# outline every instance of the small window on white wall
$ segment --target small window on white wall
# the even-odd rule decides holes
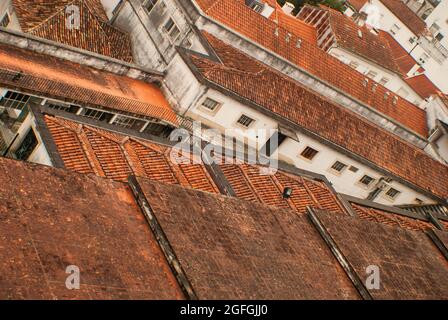
[[[340,174],[348,167],[347,165],[339,161],[336,161],[329,170],[333,172],[333,173]]]
[[[220,105],[220,103],[210,98],[206,98],[202,104],[201,106],[206,109],[210,111],[216,111]]]
[[[391,199],[393,200],[396,199],[401,192],[397,190],[396,189],[391,187],[391,189],[390,187],[386,193],[386,196]]]
[[[367,175],[364,175],[360,180],[359,182],[363,185],[368,187],[369,186],[375,181],[375,179]]]
[[[249,127],[256,121],[250,117],[243,114],[238,120],[237,123],[238,124],[241,126],[248,128]]]
[[[380,81],[380,84],[384,86],[389,82],[389,79],[385,77],[382,77]]]
[[[172,42],[176,41],[180,34],[180,30],[177,26],[172,18],[169,18],[165,24],[163,28],[165,32],[166,32]]]
[[[313,160],[315,158],[318,153],[318,151],[308,146],[308,147],[305,148],[300,155],[304,158],[309,160]]]
[[[147,0],[146,4],[144,5],[146,9],[148,12],[149,13],[151,12],[158,2],[160,0]]]
[[[390,30],[390,32],[392,35],[396,35],[400,30],[401,29],[399,25],[395,24],[394,24]]]
[[[377,76],[377,72],[376,72],[372,70],[370,70],[367,74],[368,77],[372,79],[373,79]]]

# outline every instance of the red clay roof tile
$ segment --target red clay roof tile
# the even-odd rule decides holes
[[[202,57],[193,55],[191,59],[204,78],[281,116],[352,152],[410,182],[443,198],[448,198],[448,167],[433,159],[423,151],[380,128],[350,111],[323,98],[310,91],[286,76],[258,62],[210,35],[205,34],[215,51],[220,57],[224,64],[216,63]],[[235,65],[244,69],[236,69]],[[330,123],[338,123],[337,127]],[[239,62],[244,61],[244,66]]]
[[[208,15],[269,50],[270,50],[295,64],[299,67],[325,81],[353,97],[372,107],[422,136],[426,137],[428,133],[425,111],[400,97],[395,103],[393,97],[385,98],[390,92],[380,84],[376,84],[376,89],[372,90],[372,85],[364,85],[366,77],[342,62],[328,54],[316,46],[305,41],[298,48],[297,43],[299,39],[295,34],[287,36],[292,32],[280,26],[273,21],[264,17],[247,7],[242,0],[216,0],[211,6],[209,1],[197,1]]]
[[[131,41],[128,35],[107,23],[107,17],[103,7],[99,0],[50,0],[43,1],[13,0],[13,4],[21,26],[24,32],[43,38],[121,60],[127,62],[133,62]],[[66,21],[66,8],[70,5],[75,5],[79,8],[80,18],[80,24],[79,28],[68,28]]]
[[[49,95],[54,98],[58,98],[62,100],[68,99],[81,104],[96,105],[105,108],[110,108],[164,120],[173,125],[177,125],[177,117],[170,105],[159,88],[152,84],[122,76],[84,66],[64,60],[5,45],[0,45],[0,71],[3,75],[0,79],[0,84],[8,87],[17,88],[40,95]],[[22,77],[14,80],[14,78],[20,72]]]
[[[125,184],[89,175],[82,175],[65,170],[0,158],[0,255],[3,259],[0,263],[1,278],[0,300],[17,299],[33,300],[96,299],[185,299],[183,294],[174,276],[129,187]],[[72,265],[80,267],[80,290],[68,290],[66,286],[67,273],[66,268]]]
[[[219,193],[217,186],[204,165],[191,163],[177,164],[171,161],[171,148],[139,139],[132,138],[84,125],[79,125],[72,121],[46,116],[45,119],[66,168],[83,173],[92,173],[125,182],[131,174],[170,184],[176,184],[212,193]],[[334,212],[346,212],[340,201],[325,183],[279,171],[274,175],[259,175],[259,167],[246,164],[222,164],[221,169],[238,197],[247,200],[258,202],[283,208],[289,208],[303,213],[308,205]],[[293,193],[289,201],[282,197],[283,191],[286,187],[293,188]]]

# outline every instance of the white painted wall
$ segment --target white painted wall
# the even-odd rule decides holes
[[[358,66],[356,70],[366,75],[367,76],[370,71],[376,72],[377,75],[372,79],[379,83],[383,77],[389,80],[385,85],[386,88],[412,103],[416,104],[417,106],[421,104],[422,100],[420,96],[405,82],[401,76],[375,63],[340,47],[334,47],[329,50],[329,54],[330,54],[347,64],[351,62],[356,62]],[[408,94],[404,94],[405,91]]]
[[[0,3],[0,20],[7,14],[9,15],[10,21],[9,26],[8,24],[7,28],[10,29],[18,31],[22,31],[16,14],[12,6],[12,4],[11,0],[1,0]]]
[[[325,175],[338,192],[344,193],[361,198],[366,198],[373,190],[376,182],[381,178],[381,174],[375,170],[337,151],[298,131],[296,131],[299,142],[288,137],[279,148],[279,159],[302,169]],[[233,135],[240,140],[250,140],[252,136],[250,130],[265,129],[278,129],[278,122],[249,106],[243,104],[213,89],[209,89],[187,114],[190,117],[216,129],[223,133],[225,129],[242,129],[235,123],[243,113],[257,120],[247,131],[244,137],[237,134]],[[417,198],[428,203],[433,203],[429,198],[400,183],[394,181],[389,185],[401,192],[394,201],[384,195],[386,190],[374,201],[388,205],[413,204]],[[330,170],[335,161],[340,161],[350,166],[358,167],[358,173],[350,172],[347,167],[341,174],[337,174]],[[222,103],[217,111],[211,112],[201,106],[206,97]],[[308,146],[319,151],[318,155],[311,161],[300,156],[301,152]],[[377,179],[368,188],[358,182],[365,174]],[[269,137],[259,142],[259,149],[263,146]]]

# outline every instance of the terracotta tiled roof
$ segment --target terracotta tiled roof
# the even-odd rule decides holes
[[[145,197],[181,264],[199,299],[360,299],[359,295],[331,252],[306,215],[283,209],[276,208],[231,198],[204,193],[171,185],[165,185],[142,179],[137,179]]]
[[[87,176],[58,169],[0,158],[0,255],[2,259],[0,270],[2,277],[0,288],[0,300],[8,300],[101,299],[184,299],[183,294],[160,248],[128,186],[124,184],[92,176]],[[66,286],[67,273],[66,268],[72,265],[80,267],[80,290],[68,290]]]
[[[408,230],[394,226],[388,226],[363,219],[358,219],[341,215],[334,215],[321,213],[318,216],[321,223],[335,242],[343,255],[344,255],[361,279],[365,279],[366,268],[373,265],[378,267],[381,273],[381,281],[380,290],[369,290],[373,299],[444,299],[448,294],[447,261],[440,251],[434,251],[435,245],[424,232]],[[434,272],[426,272],[427,266],[435,267]],[[446,232],[439,233],[446,238]]]
[[[348,1],[357,11],[361,10],[364,5],[369,1],[367,0],[348,0]]]
[[[408,77],[408,73],[414,68],[417,63],[410,55],[392,36],[385,32],[381,31],[380,33],[389,44],[394,59],[399,68],[400,72],[407,83],[420,97],[424,99],[440,91],[440,89],[422,72],[426,71],[420,66],[416,71],[420,73],[416,76]]]
[[[358,214],[360,218],[392,226],[398,226],[405,229],[419,231],[424,231],[430,229],[436,229],[430,222],[419,220],[385,211],[378,209],[364,206],[357,204],[352,204],[352,206]]]
[[[216,0],[212,6],[204,6],[211,1],[196,0],[205,10],[208,15],[269,50],[270,50],[295,64],[306,71],[359,100],[423,136],[427,136],[428,132],[425,112],[406,100],[400,98],[394,103],[393,95],[383,86],[372,81],[365,85],[366,76],[360,73],[313,45],[305,41],[297,46],[299,39],[296,35],[288,36],[291,32],[247,7],[242,0]]]
[[[68,100],[83,104],[92,105],[124,111],[164,120],[172,124],[177,124],[177,117],[159,88],[152,84],[103,71],[99,71],[92,68],[56,58],[21,49],[14,48],[6,45],[0,45],[0,85],[19,89],[39,95],[45,95],[63,100]],[[21,77],[16,77],[19,71]]]
[[[418,36],[423,34],[427,31],[425,22],[418,16],[405,4],[400,0],[378,0],[382,3],[404,24],[416,35]]]
[[[121,60],[127,62],[133,62],[130,37],[126,34],[107,23],[107,17],[99,0],[57,0],[43,1],[13,0],[13,4],[16,10],[20,24],[24,32],[40,37],[89,51]],[[70,5],[76,5],[80,11],[80,25],[79,29],[67,27],[66,18],[66,8]]]
[[[191,60],[205,79],[242,97],[256,103],[262,107],[281,116],[346,149],[408,181],[443,198],[448,198],[448,167],[433,159],[423,151],[380,128],[350,111],[319,96],[282,74],[254,60],[228,45],[210,35],[206,35],[212,45],[224,64],[220,64],[198,56],[192,56]]]
[[[92,173],[105,177],[122,181],[126,181],[128,176],[132,174],[169,184],[176,184],[212,193],[219,193],[217,186],[204,165],[188,163],[178,165],[171,161],[171,148],[162,145],[97,129],[66,120],[47,116],[46,121],[66,168],[82,173]],[[243,164],[223,164],[221,168],[225,178],[230,184],[239,198],[271,205],[282,208],[289,208],[303,213],[307,205],[330,211],[345,212],[340,202],[325,183],[279,171],[274,175],[260,175],[258,166]],[[282,197],[283,191],[287,187],[293,188],[291,199],[287,200]]]
[[[421,97],[424,99],[428,98],[432,95],[436,94],[440,91],[438,87],[432,82],[430,80],[425,74],[421,74],[416,76],[408,78],[405,79],[406,83]]]
[[[356,24],[352,19],[337,11],[330,9],[324,8],[314,10],[324,10],[328,13],[331,30],[335,37],[337,45],[351,52],[375,63],[385,68],[398,73],[398,68],[393,58],[391,50],[387,40],[384,38],[382,33],[374,34],[365,26],[361,27]],[[312,7],[307,6],[302,9],[301,14]]]
[[[399,68],[402,75],[406,76],[409,72],[417,63],[399,43],[388,33],[383,31],[380,31],[381,36],[387,41],[392,51],[391,51],[394,59]]]
[[[290,15],[285,13],[281,8],[277,7],[273,14],[270,17],[270,19],[278,23],[279,26],[284,28],[288,30],[301,39],[310,43],[316,45],[317,41],[317,33],[316,29],[312,26]]]

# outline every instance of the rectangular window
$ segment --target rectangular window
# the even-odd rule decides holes
[[[443,34],[439,33],[435,36],[435,38],[436,40],[441,41],[442,41],[443,37],[444,38]]]
[[[0,27],[4,27],[5,28],[9,25],[10,21],[10,19],[8,13],[6,13],[0,21]]]
[[[380,84],[384,86],[389,82],[389,79],[385,77],[383,77],[382,79],[381,77]]]
[[[180,35],[180,31],[179,29],[172,18],[169,18],[167,22],[165,24],[164,29],[165,31],[173,42],[177,40],[178,36]]]
[[[118,115],[114,118],[112,124],[122,127],[127,128],[132,128],[134,125],[136,121],[137,120],[129,117]]]
[[[114,115],[109,113],[94,109],[86,108],[82,110],[81,115],[88,118],[100,121],[110,121],[112,118],[113,116]]]
[[[302,151],[301,156],[309,160],[313,160],[318,153],[318,151],[310,147],[307,147]]]
[[[377,76],[377,72],[376,72],[372,70],[370,70],[367,74],[368,77],[372,79],[373,79]]]
[[[389,188],[387,192],[386,191],[386,195],[392,199],[395,199],[401,192],[393,188]]]
[[[248,128],[246,127],[250,127],[255,121],[255,120],[245,115],[243,115],[238,119],[237,123],[242,126]]]
[[[35,149],[38,143],[38,141],[34,132],[32,128],[29,131],[22,142],[20,146],[16,151],[15,154],[17,159],[20,160],[27,160],[32,153]]]
[[[5,107],[7,108],[11,108],[15,109],[22,110],[29,101],[31,97],[28,95],[23,94],[12,91],[8,91],[0,101],[0,105]]]
[[[399,26],[396,24],[394,24],[390,30],[390,32],[392,35],[396,35],[400,30],[401,29],[400,26]]]
[[[148,0],[145,5],[146,10],[147,10],[149,14],[155,6],[159,0]]]
[[[336,161],[331,168],[332,170],[340,173],[344,171],[347,167],[347,165],[339,161]]]
[[[365,175],[361,178],[360,183],[366,186],[370,186],[373,182],[375,179],[367,175]]]
[[[351,68],[352,67],[353,69],[357,69],[359,67],[359,63],[355,61],[351,61],[349,64]]]
[[[272,135],[268,140],[263,148],[259,151],[263,154],[269,157],[279,148],[282,143],[286,140],[287,136],[277,131],[277,132]]]
[[[354,166],[350,166],[349,169],[351,172],[356,173],[360,170],[358,168]]]
[[[219,105],[220,104],[216,101],[212,99],[208,98],[206,98],[202,104],[203,107],[211,111],[215,111]]]
[[[76,113],[78,112],[80,107],[72,105],[67,105],[56,103],[48,103],[47,106],[52,109],[57,110],[59,110],[72,113]]]

